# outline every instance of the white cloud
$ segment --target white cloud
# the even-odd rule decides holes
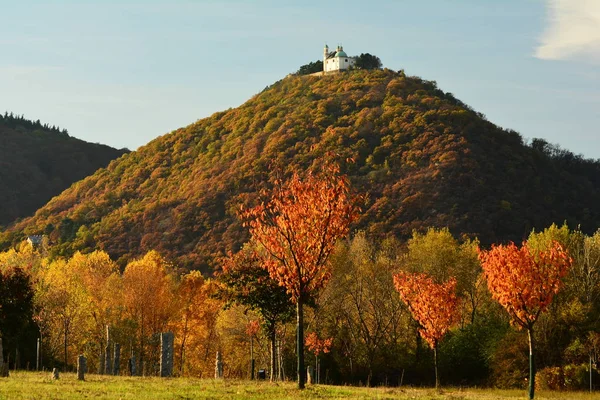
[[[549,60],[584,59],[600,62],[600,0],[546,0],[547,6],[547,27],[535,52],[536,57]]]

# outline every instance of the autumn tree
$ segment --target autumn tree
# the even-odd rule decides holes
[[[438,360],[437,353],[439,342],[457,320],[457,314],[458,300],[456,294],[456,279],[450,278],[446,283],[440,284],[436,283],[430,276],[420,273],[410,273],[401,271],[394,276],[394,283],[402,299],[407,305],[413,316],[420,325],[419,332],[434,351],[435,385],[439,388]]]
[[[480,278],[481,268],[478,258],[479,240],[464,239],[461,241],[457,240],[447,228],[430,228],[423,234],[415,231],[407,244],[407,251],[401,261],[404,270],[411,272],[419,272],[427,274],[440,282],[446,281],[452,277],[456,278],[457,284],[456,291],[461,300],[461,322],[468,323],[475,322],[481,301],[481,292],[485,285]]]
[[[331,257],[332,269],[332,278],[319,297],[316,325],[320,332],[336,338],[336,350],[333,355],[346,382],[366,382],[368,386],[383,383],[391,365],[399,371],[403,368],[398,366],[405,362],[404,354],[412,338],[407,327],[410,318],[394,286],[392,273],[396,268],[400,254],[400,244],[391,238],[377,243],[360,231],[349,240],[340,241]]]
[[[76,252],[68,261],[68,268],[71,273],[79,276],[87,297],[86,302],[81,307],[89,321],[88,326],[88,334],[90,339],[90,346],[94,343],[97,348],[98,360],[101,361],[106,345],[106,327],[117,328],[123,319],[124,307],[122,300],[123,296],[121,275],[117,264],[111,260],[108,254],[102,251],[96,251],[86,254]]]
[[[316,332],[310,332],[306,337],[306,345],[309,351],[311,351],[315,356],[315,363],[316,383],[320,383],[320,368],[319,355],[329,353],[333,342],[333,338],[320,338]]]
[[[203,376],[214,367],[214,352],[216,348],[216,322],[221,306],[221,302],[213,298],[217,286],[213,280],[205,279],[199,271],[192,271],[182,277],[176,291],[177,319],[172,323],[175,334],[175,343],[178,348],[179,370],[181,376],[185,373],[192,374],[196,376]]]
[[[139,359],[140,373],[146,360],[148,343],[151,336],[164,330],[173,317],[175,304],[174,297],[174,280],[168,264],[156,251],[150,251],[142,258],[131,262],[127,265],[123,274],[123,289],[126,314],[136,328],[137,346],[139,350]]]
[[[217,275],[219,286],[218,297],[225,301],[226,306],[236,303],[256,312],[260,315],[263,327],[270,341],[270,353],[271,357],[270,368],[270,377],[272,381],[276,375],[276,330],[278,324],[287,322],[292,318],[294,306],[284,286],[279,285],[277,281],[271,278],[268,271],[263,267],[263,258],[250,246],[246,246],[236,254],[230,254],[222,260],[222,270]]]
[[[246,333],[250,339],[250,348],[251,368],[250,379],[254,381],[255,374],[255,370],[254,347],[254,340],[259,332],[260,330],[260,326],[259,321],[255,320],[251,320],[246,326]],[[274,378],[274,371],[273,364],[274,356],[273,351],[271,355],[272,364],[271,377],[271,382]]]
[[[59,259],[52,262],[44,268],[36,284],[35,302],[36,306],[36,317],[42,330],[46,335],[47,342],[50,346],[50,350],[57,352],[62,345],[64,368],[67,369],[72,357],[69,357],[69,349],[75,343],[75,351],[80,351],[81,347],[78,342],[82,338],[88,322],[86,308],[88,304],[88,297],[80,275],[71,270],[66,260]]]
[[[572,262],[570,257],[560,244],[556,241],[548,250],[537,250],[529,246],[527,241],[519,248],[513,243],[506,245],[493,246],[489,251],[480,251],[480,258],[489,289],[493,297],[506,309],[515,325],[527,330],[529,341],[529,365],[530,369],[529,386],[529,398],[533,399],[535,390],[534,325],[540,316],[548,307],[562,285],[561,279],[567,274]]]
[[[335,246],[336,241],[348,234],[350,224],[358,217],[358,209],[355,198],[350,192],[349,181],[345,176],[341,176],[337,165],[327,163],[320,172],[307,174],[303,179],[297,172],[286,182],[277,181],[275,188],[268,195],[269,199],[257,206],[241,213],[253,239],[262,245],[267,253],[262,262],[272,277],[285,287],[292,300],[296,305],[297,329],[297,360],[298,388],[303,389],[305,385],[304,356],[303,305],[325,285],[330,276],[329,257]]]

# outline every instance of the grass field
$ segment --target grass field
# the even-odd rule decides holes
[[[236,380],[220,380],[180,378],[166,379],[154,378],[108,377],[88,374],[85,382],[76,381],[76,374],[62,374],[59,381],[51,381],[49,373],[15,372],[8,378],[0,378],[0,399],[154,399],[336,399],[340,398],[357,399],[448,399],[457,400],[486,399],[527,399],[526,390],[466,389],[446,388],[439,392],[432,389],[408,388],[365,388],[322,385],[310,386],[303,391],[298,391],[292,382],[281,383],[255,382]],[[536,399],[567,399],[571,400],[600,399],[600,392],[593,395],[581,392],[542,392],[536,394]]]

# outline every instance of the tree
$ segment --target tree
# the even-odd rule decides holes
[[[473,323],[477,314],[477,309],[481,301],[481,291],[479,287],[483,286],[481,277],[481,267],[478,258],[479,241],[475,240],[464,239],[462,243],[455,239],[448,228],[437,229],[430,227],[424,235],[415,231],[407,244],[408,250],[402,260],[402,264],[405,270],[412,272],[418,272],[425,273],[431,276],[437,281],[442,282],[454,277],[457,282],[457,293],[462,299],[461,310],[461,322],[466,321]]]
[[[4,351],[10,354],[11,351],[18,352],[27,352],[27,348],[33,348],[37,331],[33,321],[33,298],[34,294],[30,278],[20,267],[9,268],[0,271],[0,337],[3,341]],[[18,361],[15,356],[15,367]]]
[[[296,75],[307,75],[318,72],[323,72],[323,61],[319,60],[315,61],[301,66],[296,73]]]
[[[77,251],[68,261],[68,270],[80,277],[82,283],[87,296],[85,307],[82,305],[85,315],[89,320],[87,334],[88,341],[96,344],[99,363],[107,345],[106,326],[114,328],[122,321],[123,307],[122,301],[123,297],[121,275],[117,264],[111,260],[108,254],[102,251],[95,251],[91,253],[83,254]]]
[[[309,350],[315,355],[315,365],[316,383],[320,383],[320,369],[319,356],[322,352],[323,354],[329,353],[331,346],[333,342],[333,338],[320,339],[316,332],[312,332],[307,335],[306,340],[306,345]]]
[[[264,247],[266,254],[262,262],[274,280],[286,288],[296,306],[297,328],[297,348],[298,388],[303,389],[305,385],[304,356],[303,305],[323,287],[329,279],[331,272],[329,257],[335,246],[336,241],[348,234],[350,224],[359,216],[355,197],[351,195],[348,179],[339,174],[339,166],[327,162],[319,173],[309,173],[303,180],[297,172],[286,182],[276,181],[276,188],[269,194],[271,199],[241,213],[253,239]]]
[[[213,280],[205,279],[199,271],[192,271],[182,277],[176,292],[178,316],[174,324],[175,340],[179,350],[178,354],[180,375],[188,374],[196,376],[201,376],[214,367],[214,351],[217,344],[216,321],[222,304],[213,297],[217,286]]]
[[[236,303],[256,312],[260,315],[263,327],[270,340],[271,371],[270,378],[272,381],[276,375],[276,334],[277,324],[289,321],[293,315],[293,304],[288,295],[285,287],[279,285],[277,281],[271,278],[268,271],[263,267],[262,260],[258,253],[248,245],[234,255],[230,254],[222,260],[222,271],[217,274],[219,289],[217,296],[226,302],[226,306]]]
[[[174,285],[173,278],[169,270],[169,266],[163,258],[155,251],[150,251],[142,258],[131,262],[127,265],[123,274],[123,283],[124,303],[128,316],[137,328],[137,337],[139,345],[139,371],[141,371],[145,361],[147,344],[151,336],[164,330],[172,318],[176,304],[174,296]]]
[[[529,247],[525,241],[520,249],[513,243],[506,245],[493,246],[489,251],[480,251],[480,258],[489,289],[494,299],[500,303],[509,314],[513,323],[519,327],[527,330],[529,341],[529,361],[530,365],[529,392],[529,398],[534,399],[535,383],[534,334],[534,325],[541,313],[545,311],[562,286],[561,279],[567,274],[572,262],[570,257],[560,244],[556,241],[548,250],[535,250]]]
[[[439,342],[457,320],[457,314],[458,300],[455,292],[456,288],[456,280],[452,278],[443,284],[435,283],[431,277],[425,274],[401,271],[394,276],[394,282],[402,300],[406,303],[413,316],[420,325],[419,332],[434,351],[435,385],[439,387],[438,363],[437,352]]]
[[[400,253],[399,244],[395,240],[389,239],[381,243],[372,241],[361,230],[350,240],[341,241],[331,258],[332,268],[332,278],[318,300],[319,311],[315,322],[316,330],[336,338],[336,350],[333,354],[345,383],[360,381],[370,386],[383,383],[394,370],[402,371],[400,366],[406,362],[407,349],[412,338],[408,325],[411,318],[395,290],[392,273],[396,267]]]
[[[67,369],[69,364],[69,348],[75,343],[76,351],[81,351],[80,339],[86,329],[89,303],[89,299],[80,275],[72,271],[67,261],[59,259],[50,263],[45,270],[41,273],[41,277],[37,283],[35,300],[37,307],[36,316],[40,322],[41,330],[45,333],[51,347],[58,351],[58,347],[62,345],[64,368]]]
[[[378,56],[372,55],[368,53],[361,53],[357,58],[356,56],[355,68],[360,69],[372,70],[373,69],[379,69],[382,67],[382,63]]]
[[[250,350],[251,366],[251,370],[250,379],[254,381],[255,373],[254,345],[254,339],[257,335],[259,333],[260,327],[259,321],[255,320],[251,320],[246,326],[246,333],[250,338]],[[270,378],[272,382],[274,378],[274,367],[273,369],[274,361],[274,354],[272,351],[271,356],[271,376]]]

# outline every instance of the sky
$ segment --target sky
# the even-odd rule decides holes
[[[367,52],[379,56],[386,67],[437,82],[439,88],[454,95],[498,125],[521,133],[526,139],[541,138],[583,156],[600,160],[600,0],[318,0],[181,1],[0,0],[0,112],[8,111],[67,129],[72,137],[133,150],[159,136],[220,111],[238,106],[267,86],[297,70],[299,66],[322,58],[324,44],[334,47],[341,43],[349,56]]]

